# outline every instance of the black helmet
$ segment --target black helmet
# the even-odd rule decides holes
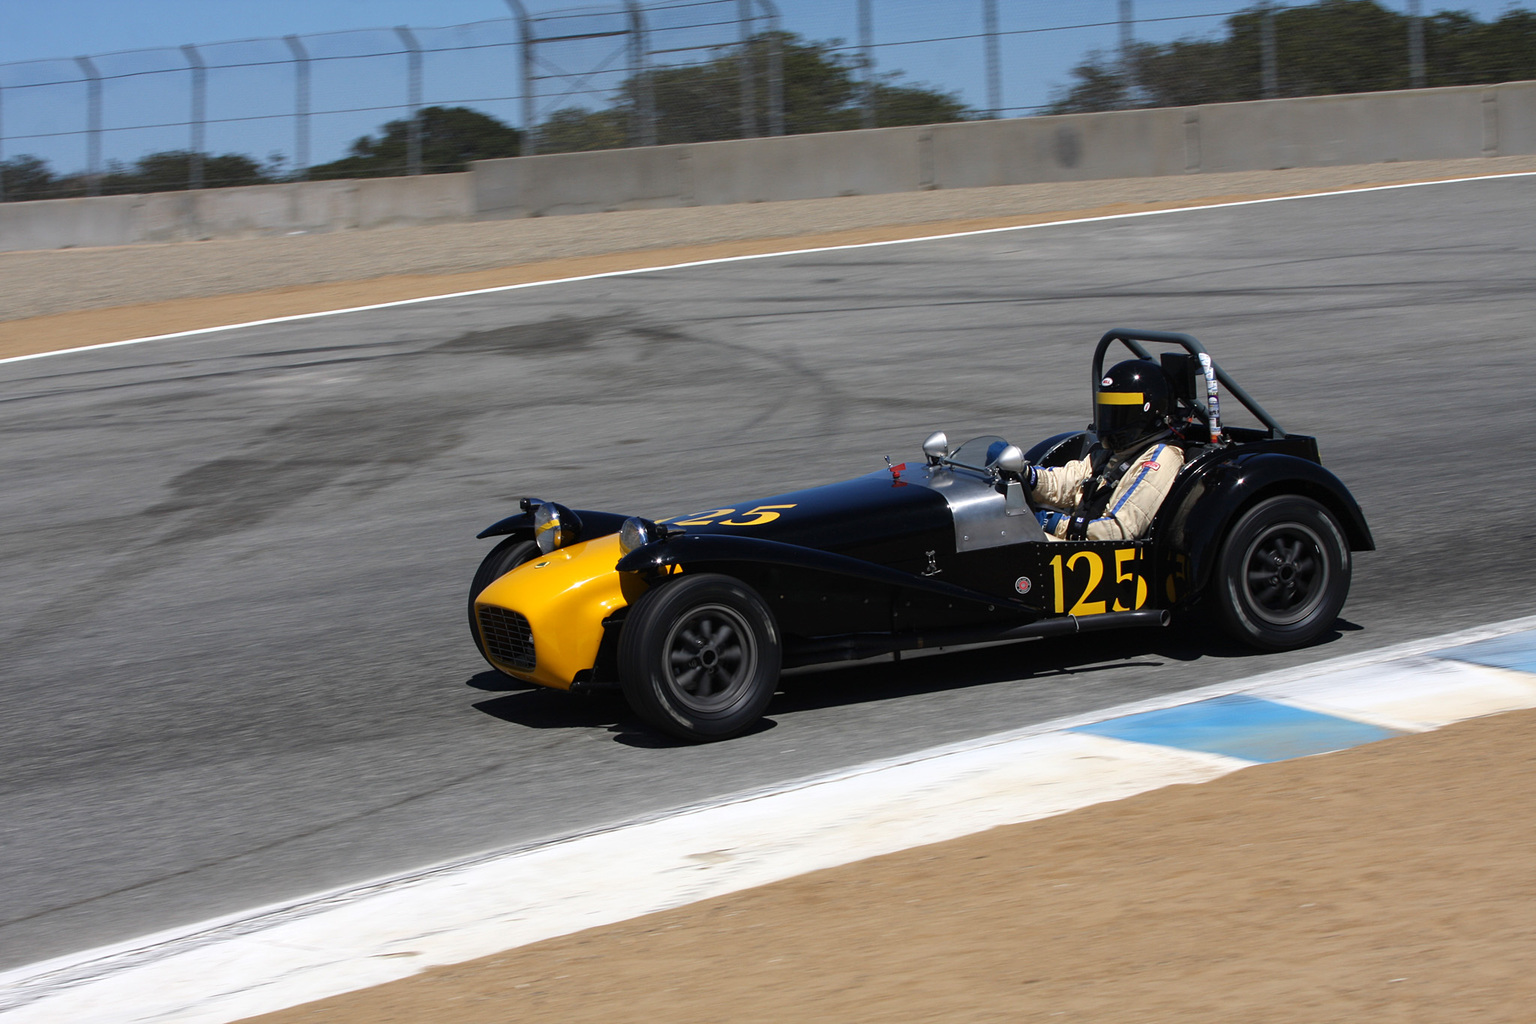
[[[1134,359],[1124,361],[1113,367],[1100,382],[1096,400],[1096,431],[1101,444],[1113,451],[1125,450],[1138,441],[1163,429],[1170,409],[1170,388],[1167,378],[1158,364],[1149,360]]]

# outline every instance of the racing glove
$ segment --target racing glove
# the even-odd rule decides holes
[[[1049,535],[1055,535],[1058,525],[1069,517],[1066,513],[1041,509],[1035,514],[1044,532]]]

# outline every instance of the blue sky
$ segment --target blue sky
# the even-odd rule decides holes
[[[79,76],[71,57],[159,47],[160,53],[107,57],[96,64],[110,79],[105,86],[105,157],[127,161],[152,150],[188,147],[189,90],[181,44],[197,43],[207,63],[245,63],[250,67],[210,71],[206,150],[292,157],[295,150],[293,72],[281,43],[217,47],[209,43],[406,26],[428,28],[506,19],[504,0],[49,0],[42,4],[9,0],[0,19],[0,64],[64,57],[59,63],[0,69],[0,124],[5,158],[26,152],[45,157],[59,170],[77,170],[85,164],[85,89],[78,83],[20,88],[24,84]],[[1048,101],[1086,50],[1116,44],[1117,0],[1000,0],[1004,106],[1021,112]],[[981,41],[963,37],[906,46],[905,41],[970,36],[982,30],[981,0],[872,0],[878,69],[905,71],[905,80],[956,91],[971,107],[986,107]],[[397,55],[317,62],[313,74],[312,163],[336,158],[353,138],[404,112],[405,60]],[[419,33],[425,46],[478,43],[480,48],[455,54],[428,53],[425,64],[425,102],[468,102],[517,124],[515,57],[507,27],[492,25],[457,33]],[[1217,32],[1224,14],[1249,5],[1250,0],[1135,0],[1137,38],[1159,40]],[[777,0],[785,28],[811,39],[857,39],[857,0]],[[362,36],[325,36],[305,40],[314,56],[393,48],[395,36],[388,31]],[[613,55],[611,41],[553,54],[562,69],[584,70]],[[1507,0],[1424,0],[1425,11],[1454,7],[1491,19],[1513,5]],[[729,25],[663,37],[674,41],[729,42]],[[524,0],[531,11],[547,13],[595,6],[570,0]],[[718,21],[734,4],[696,8]],[[550,78],[541,88],[555,93],[569,81]],[[546,95],[541,115],[562,102]],[[1406,9],[1407,0],[1384,0],[1391,8]],[[687,0],[645,0],[648,6]]]

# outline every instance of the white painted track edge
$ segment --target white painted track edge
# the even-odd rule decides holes
[[[0,988],[70,985],[119,971],[132,965],[302,918],[336,904],[425,882],[435,877],[488,862],[719,807],[744,805],[788,792],[809,789],[876,772],[1140,713],[1180,706],[1217,697],[1274,687],[1297,679],[1343,672],[1535,629],[1536,615],[1392,645],[1369,651],[1247,677],[1055,719],[1012,730],[928,748],[766,787],[625,819],[589,829],[505,847],[336,888],[0,972]],[[32,1000],[23,997],[20,1003],[0,998],[0,1013]]]
[[[379,310],[423,303],[585,281],[763,259],[946,240],[1008,232],[1168,215],[1195,211],[1230,208],[1432,186],[1536,176],[1536,170],[1389,184],[1193,205],[936,234],[868,242],[812,247],[689,261],[505,285],[270,318],[1,358],[0,364],[5,364],[153,342],[181,339],[262,326]]]

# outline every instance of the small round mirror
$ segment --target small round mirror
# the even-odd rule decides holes
[[[1000,472],[1019,477],[1025,466],[1024,454],[1018,446],[1010,444],[1000,452],[993,464]]]
[[[924,441],[922,448],[930,463],[935,463],[940,459],[948,455],[949,451],[947,436],[944,431],[935,431]]]

